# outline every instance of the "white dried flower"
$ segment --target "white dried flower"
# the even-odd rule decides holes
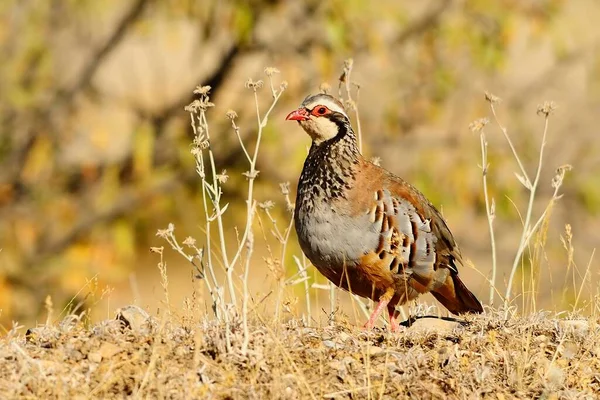
[[[237,113],[233,110],[232,111],[231,109],[226,112],[226,118],[230,120],[233,120],[237,118],[238,117]]]
[[[501,98],[498,97],[493,94],[486,91],[485,94],[485,99],[492,104],[498,103],[501,102]]]
[[[255,91],[263,87],[264,83],[262,80],[254,81],[250,78],[249,77],[247,81],[246,81],[244,86],[248,89],[251,89]]]
[[[259,207],[264,210],[268,210],[272,209],[275,205],[274,201],[268,200],[267,201],[259,203]]]
[[[475,133],[479,132],[489,123],[489,119],[485,118],[481,118],[474,121],[469,125],[469,129],[473,132]]]
[[[276,74],[280,73],[280,72],[277,68],[273,67],[267,67],[264,69],[264,73],[268,76],[270,77]]]
[[[195,94],[206,95],[210,92],[211,88],[211,86],[207,85],[203,86],[198,86],[194,89],[193,93]]]
[[[556,104],[552,101],[545,101],[545,102],[537,107],[537,114],[540,115],[544,115],[547,117],[558,108]]]
[[[283,195],[288,195],[290,191],[290,184],[289,182],[279,183],[280,189]]]
[[[161,245],[161,247],[150,247],[150,251],[154,253],[161,254],[162,254],[164,249]]]
[[[225,168],[221,173],[216,175],[216,177],[220,184],[222,184],[226,183],[229,178],[229,175],[227,175],[227,172]]]
[[[188,236],[183,242],[183,244],[189,247],[194,247],[196,243],[196,239],[195,239],[190,236]]]

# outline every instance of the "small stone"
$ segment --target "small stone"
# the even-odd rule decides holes
[[[179,346],[175,348],[174,353],[175,355],[180,357],[184,356],[190,352],[183,346]]]
[[[369,346],[367,349],[367,354],[371,356],[374,356],[379,355],[384,353],[384,350],[379,347],[375,346]]]
[[[98,351],[98,352],[103,359],[107,359],[111,358],[115,355],[123,351],[123,349],[118,346],[114,344],[109,342],[106,342],[101,345],[99,350]]]
[[[460,326],[460,323],[456,321],[450,321],[439,318],[420,318],[411,324],[409,331],[421,333],[425,333],[434,332],[441,334],[446,334],[451,332],[455,329]]]
[[[154,325],[153,318],[145,311],[141,308],[135,305],[130,305],[119,309],[117,312],[116,319],[122,322],[127,327],[136,332],[147,334],[151,333]]]
[[[561,320],[558,324],[564,331],[572,333],[576,337],[582,338],[588,335],[590,328],[588,321],[584,320]]]
[[[90,352],[87,357],[90,362],[96,363],[100,363],[102,360],[102,355],[98,352]]]
[[[566,342],[559,346],[559,350],[561,350],[561,356],[569,360],[573,358],[577,355],[579,351],[579,347],[576,343],[569,341]]]
[[[294,392],[292,388],[288,386],[284,390],[286,398],[293,398]]]
[[[328,363],[329,367],[335,370],[344,370],[346,367],[344,362],[337,360],[335,360]]]
[[[346,342],[351,336],[345,332],[340,332],[338,336],[339,338],[342,342]]]
[[[557,366],[555,365],[551,365],[548,370],[547,375],[548,383],[553,387],[558,387],[562,386],[565,378],[565,374],[563,370]]]

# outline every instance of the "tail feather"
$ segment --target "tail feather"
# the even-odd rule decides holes
[[[474,313],[483,313],[483,308],[481,304],[474,294],[470,291],[460,279],[457,274],[451,272],[441,286],[431,292],[433,296],[453,314]]]

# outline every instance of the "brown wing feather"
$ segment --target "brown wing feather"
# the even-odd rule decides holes
[[[383,169],[365,161],[361,166],[363,170],[355,189],[349,192],[352,215],[358,215],[367,211],[370,215],[372,222],[381,230],[381,239],[376,249],[364,256],[360,263],[362,271],[371,278],[379,294],[395,281],[397,303],[401,304],[416,297],[422,293],[431,292],[451,313],[482,312],[481,304],[459,279],[457,263],[462,265],[462,258],[458,247],[445,221],[437,209],[413,186]],[[407,253],[411,256],[406,258],[401,250],[409,241],[411,246]],[[387,203],[384,199],[386,190],[391,197]],[[400,213],[404,204],[405,215]],[[407,203],[412,207],[406,212]],[[373,196],[364,196],[370,192]],[[405,234],[413,235],[406,238]]]

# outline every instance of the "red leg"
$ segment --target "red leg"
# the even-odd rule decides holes
[[[374,326],[378,318],[381,314],[383,310],[388,304],[390,302],[390,298],[387,297],[389,296],[382,296],[378,304],[365,325],[366,330],[367,329],[372,329]]]
[[[399,312],[395,309],[395,304],[388,304],[388,310],[390,322],[390,328],[393,333],[396,333],[400,331],[400,327],[398,319]]]

